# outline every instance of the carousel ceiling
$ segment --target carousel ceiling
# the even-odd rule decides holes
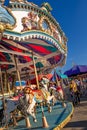
[[[61,65],[61,59],[63,60],[64,57],[63,56],[57,49],[58,48],[53,48],[55,47],[51,45],[44,40],[45,41],[42,41],[38,39],[32,39],[28,41],[29,40],[22,42],[24,41],[19,42],[10,40],[3,38],[2,39],[0,42],[0,62],[1,66],[3,69],[7,68],[8,70],[8,72],[14,71],[15,70],[14,55],[17,59],[18,68],[20,69],[20,70],[25,67],[29,67],[31,72],[33,72],[34,66],[33,67],[32,54],[33,51],[33,54],[36,64],[37,69],[39,70],[44,68],[45,69],[49,68],[53,68],[53,67],[58,65],[60,63]]]

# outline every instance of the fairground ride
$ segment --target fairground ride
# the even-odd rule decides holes
[[[29,2],[25,0],[6,0],[8,1],[1,0],[0,7],[0,66],[2,74],[4,75],[5,73],[10,74],[14,73],[16,70],[17,74],[18,80],[21,80],[20,74],[22,75],[21,76],[26,73],[22,70],[27,70],[30,76],[35,75],[36,75],[37,78],[37,72],[41,71],[42,72],[48,72],[57,66],[61,66],[61,67],[65,65],[67,54],[67,39],[59,24],[52,15],[51,12],[52,9],[49,3],[45,3],[45,1],[39,8],[39,6],[31,2]],[[37,82],[37,87],[38,85],[38,80]]]

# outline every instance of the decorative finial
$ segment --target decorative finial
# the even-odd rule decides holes
[[[43,8],[41,9],[47,10],[45,11],[50,12],[52,9],[49,3],[48,2],[44,2],[45,3],[42,3],[41,7]]]

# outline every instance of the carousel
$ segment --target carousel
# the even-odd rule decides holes
[[[53,101],[55,97],[54,95],[50,95],[47,89],[41,89],[41,85],[38,80],[38,74],[46,75],[51,72],[52,69],[59,66],[61,67],[65,65],[67,54],[67,39],[59,24],[52,15],[51,12],[52,9],[49,3],[44,3],[40,6],[26,0],[13,0],[7,1],[1,0],[0,3],[0,78],[1,83],[0,88],[0,98],[3,103],[0,107],[0,114],[2,115],[0,121],[0,129],[11,129],[9,128],[21,130],[23,128],[27,130],[28,128],[38,130],[47,128],[48,130],[55,129],[59,130],[67,124],[71,118],[73,111],[73,107],[71,103],[69,103],[63,99],[57,101],[55,105]],[[31,82],[29,81],[36,77],[36,90],[32,90],[32,87],[29,87]],[[25,94],[27,97],[25,102],[28,102],[29,95],[32,95],[32,103],[25,103],[23,104]],[[43,77],[44,83],[42,80],[41,82],[44,87],[49,81],[46,76]],[[18,92],[20,89],[20,93],[17,95],[15,95],[16,91]],[[9,97],[4,96],[9,91]],[[51,105],[49,104],[51,100]],[[51,109],[53,109],[52,111],[51,113]],[[33,121],[32,119],[33,116]]]

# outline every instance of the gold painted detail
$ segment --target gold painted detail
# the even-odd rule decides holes
[[[39,21],[39,26],[40,30],[49,34],[52,35],[52,27],[51,23],[47,17],[41,17]],[[45,26],[46,26],[46,27],[45,28]]]
[[[67,49],[66,45],[62,43],[62,47],[66,52],[67,50]]]
[[[62,43],[61,35],[59,31],[58,30],[57,25],[56,27],[53,23],[52,25],[52,34],[55,39],[57,39],[60,44]]]
[[[25,2],[27,0],[10,0],[13,2]]]
[[[4,24],[5,23],[0,22],[0,32],[2,32],[6,29],[10,29],[10,30],[14,29],[14,26],[13,26],[8,23]]]
[[[16,24],[16,20],[11,11],[9,8],[5,7],[2,5],[0,5],[1,10],[0,19],[0,32],[2,32],[6,29],[10,29],[11,30],[15,28]],[[13,22],[14,21],[14,23],[10,23]],[[11,20],[12,17],[12,22]],[[6,17],[3,17],[4,16]],[[6,20],[7,20],[7,21],[6,22]],[[10,21],[10,22],[9,23],[9,21]]]
[[[51,26],[52,32],[52,36],[57,40],[58,40],[59,43],[64,50],[67,51],[66,42],[66,40],[64,36],[61,36],[60,32],[58,30],[57,25],[56,27],[53,23]]]
[[[66,45],[67,41],[67,40],[65,36],[63,34],[62,39],[62,44],[61,44],[63,49],[67,52],[67,43]]]

